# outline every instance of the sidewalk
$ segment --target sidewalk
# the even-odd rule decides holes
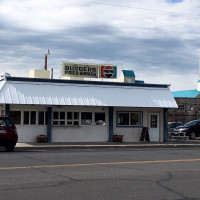
[[[148,142],[128,143],[123,143],[111,142],[94,142],[76,143],[17,143],[15,148],[16,150],[20,150],[25,149],[25,150],[44,149],[85,149],[112,148],[169,148],[188,147],[200,147],[200,141],[198,140],[199,141],[175,142],[177,141],[169,142],[161,142],[163,143],[157,142]]]

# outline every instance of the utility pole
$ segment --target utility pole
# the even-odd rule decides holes
[[[50,53],[49,48],[48,51],[45,55],[45,66],[44,67],[46,71],[47,69],[47,56],[51,54]]]

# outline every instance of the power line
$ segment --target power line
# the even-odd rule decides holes
[[[102,3],[101,2],[87,1],[81,0],[81,2],[85,2],[91,4],[96,4],[110,6],[118,7],[127,8],[142,10],[144,10],[154,12],[158,12],[170,14],[181,15],[185,15],[197,17],[200,17],[200,15],[197,15],[189,13],[175,12],[166,11],[154,9],[143,8],[139,7],[128,6],[116,4]]]

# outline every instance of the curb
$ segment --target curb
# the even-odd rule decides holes
[[[71,144],[63,145],[58,145],[54,144],[50,145],[46,144],[42,145],[34,145],[28,144],[16,145],[15,150],[36,150],[55,149],[113,149],[136,148],[195,148],[200,147],[200,144],[193,144],[175,143],[170,143],[166,144],[104,144],[106,145],[100,144],[101,145],[95,144],[87,144],[75,145],[77,144],[69,145]]]

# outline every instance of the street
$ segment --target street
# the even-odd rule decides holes
[[[195,200],[200,199],[200,148],[133,148],[123,149],[67,149],[45,150],[24,150],[12,152],[6,152],[0,149],[0,196],[2,200],[56,200],[72,199],[75,200],[122,200],[127,199],[146,200]]]

